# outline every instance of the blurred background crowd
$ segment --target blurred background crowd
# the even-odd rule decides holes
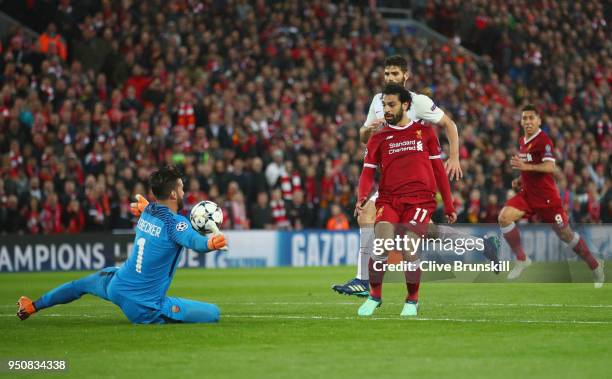
[[[418,37],[408,29],[390,27],[371,1],[175,0],[132,1],[128,0],[18,0],[2,3],[8,13],[41,34],[36,40],[17,27],[1,41],[0,78],[0,233],[70,233],[131,228],[134,222],[128,207],[136,193],[149,194],[146,182],[149,172],[164,163],[178,165],[185,175],[185,211],[204,198],[223,206],[226,229],[309,228],[347,229],[357,223],[352,215],[363,152],[357,137],[373,95],[382,88],[384,56],[399,53],[411,61],[410,90],[427,93],[458,123],[464,179],[452,183],[460,223],[495,222],[505,200],[512,195],[511,180],[517,176],[508,163],[518,148],[520,107],[531,101],[543,112],[543,129],[552,137],[558,168],[556,175],[564,204],[573,222],[609,223],[612,218],[611,135],[612,42],[609,37],[610,4],[596,1],[409,1],[414,16],[450,38],[446,44]],[[459,43],[483,57],[478,60],[452,46]],[[442,144],[448,149],[443,131],[438,130]]]

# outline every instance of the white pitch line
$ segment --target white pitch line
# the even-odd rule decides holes
[[[510,324],[514,323],[527,324],[586,324],[591,325],[595,324],[604,325],[611,325],[612,321],[596,321],[574,320],[506,320],[484,319],[439,318],[419,317],[409,319],[397,317],[372,317],[362,318],[355,316],[336,317],[334,316],[319,316],[315,315],[311,316],[299,315],[254,315],[222,314],[220,318],[239,318],[293,320],[320,320],[327,321],[350,320],[376,320],[399,321],[436,321],[462,323],[506,323]],[[58,317],[81,318],[108,318],[114,314],[97,315],[81,314],[39,314],[34,317],[49,317],[54,318]],[[0,317],[17,317],[13,314],[0,314]]]
[[[506,306],[513,307],[549,307],[558,308],[562,307],[581,308],[612,308],[612,304],[595,304],[591,305],[585,304],[551,304],[523,303],[454,303],[436,303],[422,302],[423,306],[445,307],[452,306],[477,306],[500,307]],[[325,305],[329,306],[338,305],[358,305],[358,302],[217,302],[214,304],[225,305],[245,305],[249,306],[266,305]]]
[[[505,320],[483,319],[469,319],[447,318],[435,318],[419,317],[406,319],[398,317],[374,317],[360,318],[356,316],[352,317],[315,316],[289,315],[223,315],[222,313],[221,318],[225,317],[230,318],[256,318],[279,319],[328,320],[382,320],[433,321],[440,321],[464,323],[517,323],[540,324],[612,324],[612,321],[593,321],[571,320]]]
[[[590,305],[584,304],[549,304],[527,303],[466,303],[466,305],[473,306],[502,306],[519,307],[523,306],[528,307],[548,307],[561,308],[565,307],[576,308],[612,308],[612,304],[594,304]],[[461,305],[460,303],[452,304],[453,305]],[[445,305],[451,305],[450,303]]]
[[[570,308],[612,308],[612,304],[558,304],[528,303],[436,303],[422,302],[423,306],[443,307],[456,306],[500,307],[519,307]],[[359,301],[351,302],[222,302],[216,302],[212,302],[219,305],[243,305],[247,306],[270,305],[323,305],[327,306],[342,305],[350,305],[352,306],[359,305]],[[97,308],[115,308],[116,306],[105,302],[96,304],[62,304],[57,306],[65,305],[70,307]],[[8,305],[0,305],[0,309],[3,308],[11,309],[16,307],[16,305]]]

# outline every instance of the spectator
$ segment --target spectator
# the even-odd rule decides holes
[[[42,230],[44,234],[55,234],[63,232],[62,217],[62,209],[59,203],[57,194],[53,192],[48,193],[41,213],[40,214],[41,222],[42,226]]]
[[[254,229],[271,229],[274,222],[272,216],[272,210],[269,204],[267,192],[259,192],[257,196],[257,202],[251,208],[250,212],[251,228]]]
[[[290,225],[287,216],[286,206],[284,201],[282,198],[281,190],[277,188],[272,190],[271,197],[270,206],[272,213],[273,224],[279,229],[288,229]]]
[[[26,212],[27,232],[29,234],[39,234],[42,230],[41,219],[40,198],[33,196],[30,199],[30,205]]]
[[[485,207],[481,216],[481,222],[491,224],[497,224],[499,214],[501,210],[500,204],[499,206],[498,201],[497,195],[493,193],[488,195],[487,199],[487,203]]]
[[[18,208],[18,199],[16,195],[9,195],[7,200],[6,207],[6,211],[4,215],[3,224],[2,230],[9,233],[23,233],[27,231],[27,221]]]
[[[81,232],[85,227],[85,216],[83,210],[81,209],[80,202],[75,199],[71,199],[66,208],[66,212],[64,214],[64,218],[63,222],[65,229],[66,233],[76,234]]]
[[[278,182],[282,191],[283,199],[287,201],[291,201],[295,192],[301,190],[301,178],[297,170],[294,170],[292,161],[286,161],[279,177]]]
[[[304,194],[302,191],[298,190],[293,193],[293,197],[291,202],[289,206],[288,215],[289,220],[291,225],[294,230],[299,230],[306,229],[314,227],[313,222],[313,212],[312,205],[305,203]]]
[[[252,161],[251,169],[252,173],[252,180],[251,201],[255,201],[255,196],[259,196],[260,192],[268,192],[268,188],[269,188],[265,174],[262,171],[263,167],[263,163],[260,157],[255,157]]]
[[[273,161],[267,165],[265,173],[268,185],[273,188],[277,183],[280,176],[284,174],[283,153],[280,149],[276,149],[278,150],[273,151],[272,155]]]
[[[233,194],[231,198],[227,203],[227,207],[230,220],[230,229],[244,230],[249,229],[249,222],[247,217],[246,204],[245,206],[244,196],[240,190],[238,190]]]
[[[348,220],[346,216],[342,211],[341,207],[335,203],[331,207],[331,214],[326,224],[326,229],[331,231],[348,230],[349,228],[349,224]]]
[[[47,28],[46,32],[42,33],[39,38],[37,43],[38,51],[43,54],[50,55],[57,54],[63,61],[67,61],[67,50],[66,43],[62,37],[57,33],[57,29],[55,23],[50,23]]]

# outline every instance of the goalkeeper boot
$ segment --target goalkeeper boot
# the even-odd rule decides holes
[[[414,301],[406,301],[402,310],[400,314],[400,316],[405,317],[413,317],[417,316],[418,310],[418,302]]]
[[[24,320],[36,312],[36,309],[32,300],[27,297],[23,296],[21,296],[18,301],[17,303],[18,307],[17,316],[18,317],[22,320]]]
[[[604,268],[604,261],[599,259],[597,259],[598,265],[598,267],[591,271],[593,272],[594,286],[596,288],[601,288],[603,285],[605,281]]]
[[[532,262],[528,257],[523,261],[517,260],[513,268],[508,274],[507,279],[512,280],[517,278],[522,274],[523,270],[530,266]]]
[[[332,288],[335,291],[340,294],[348,295],[352,295],[360,297],[367,297],[369,294],[369,281],[355,278],[346,283],[339,285],[333,285]]]
[[[496,268],[494,271],[495,274],[499,274],[500,272],[497,265],[500,261],[498,255],[500,247],[500,240],[497,234],[491,233],[493,234],[488,234],[484,236],[483,241],[484,245],[484,249],[483,253],[487,259],[494,263]]]
[[[376,299],[370,296],[369,296],[367,300],[359,307],[358,311],[358,315],[361,316],[371,316],[377,308],[381,306],[382,302],[382,300],[380,299]]]

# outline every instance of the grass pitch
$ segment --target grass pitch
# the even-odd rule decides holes
[[[330,267],[324,268],[227,269],[221,270],[184,269],[178,272],[168,294],[217,303],[222,311],[221,323],[213,325],[131,325],[116,306],[88,295],[73,303],[45,310],[22,322],[15,317],[15,302],[20,294],[35,298],[54,286],[84,276],[85,272],[16,274],[0,274],[0,359],[64,359],[68,361],[69,371],[52,374],[57,377],[222,378],[377,378],[396,377],[426,378],[609,377],[612,365],[612,284],[595,291],[590,284],[423,283],[421,287],[420,317],[407,321],[399,317],[405,293],[405,285],[394,283],[385,284],[382,306],[372,319],[359,319],[355,313],[362,299],[337,295],[330,288],[331,283],[343,281],[354,274],[354,267]],[[39,377],[45,373],[9,373],[3,366],[0,376]]]

